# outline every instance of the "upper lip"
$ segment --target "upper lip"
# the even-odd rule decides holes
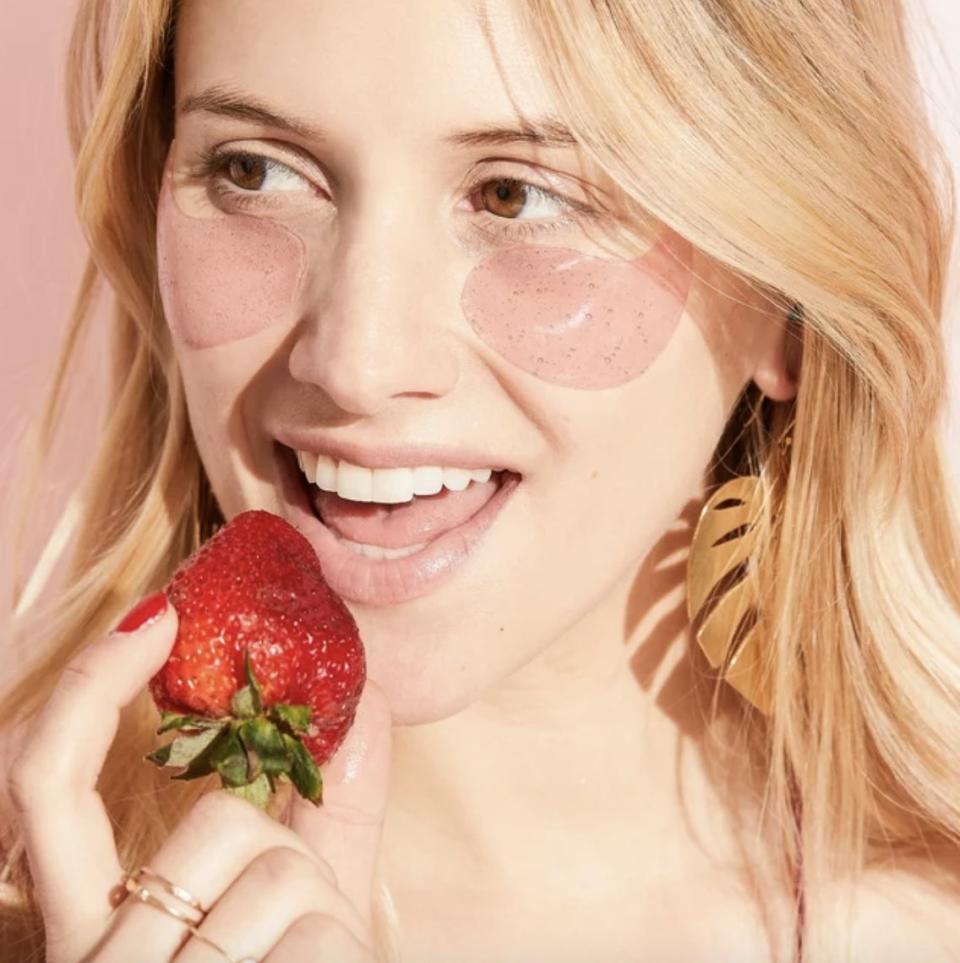
[[[291,431],[276,433],[277,439],[289,448],[301,451],[324,455],[356,465],[371,468],[410,467],[433,465],[469,469],[504,469],[519,474],[510,460],[472,448],[437,444],[392,443],[375,447],[368,447],[352,442],[322,438],[312,435]]]

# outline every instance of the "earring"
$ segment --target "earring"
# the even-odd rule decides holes
[[[736,476],[716,490],[704,504],[692,540],[687,566],[687,612],[692,625],[699,616],[701,620],[694,636],[712,668],[760,712],[769,717],[772,708],[769,681],[758,631],[758,602],[755,582],[744,573],[729,587],[717,585],[745,564],[748,570],[758,536],[758,523],[762,512],[764,491],[759,475]],[[778,441],[781,451],[788,449],[793,439],[789,431]],[[706,613],[705,605],[712,597],[715,602]]]
[[[705,603],[721,579],[748,560],[756,543],[762,493],[759,476],[737,476],[723,485],[704,504],[692,540],[687,568],[687,611],[691,624],[703,613]],[[719,671],[722,678],[765,715],[769,715],[770,703],[768,688],[763,678],[756,626],[756,590],[748,578],[743,577],[719,597],[712,609],[703,618],[695,632],[695,638],[712,668]],[[755,619],[734,650],[734,634],[746,617]]]

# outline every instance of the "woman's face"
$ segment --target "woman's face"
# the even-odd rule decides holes
[[[464,0],[366,0],[362,2],[208,0],[184,4],[176,42],[176,130],[159,203],[158,241],[161,293],[182,370],[196,442],[224,514],[263,507],[291,519],[317,548],[331,585],[345,597],[366,642],[370,674],[387,692],[400,723],[447,716],[548,649],[573,641],[590,660],[590,620],[621,605],[644,557],[693,496],[736,396],[752,376],[777,385],[778,319],[749,305],[750,295],[673,233],[653,228],[643,240],[614,240],[610,188],[574,144],[529,137],[556,109],[506,2],[474,6]],[[341,540],[394,549],[395,559],[368,557]],[[303,477],[296,450],[310,476],[318,471],[325,494]],[[402,558],[404,546],[427,546]]]

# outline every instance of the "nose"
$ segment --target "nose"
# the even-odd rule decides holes
[[[443,258],[425,237],[416,237],[395,219],[381,219],[376,223],[341,230],[337,244],[323,264],[315,264],[312,304],[290,353],[289,368],[294,379],[320,387],[341,410],[358,415],[373,415],[393,398],[403,396],[439,397],[451,391],[459,378],[459,364],[449,322],[457,302],[449,297],[449,281],[443,277]]]

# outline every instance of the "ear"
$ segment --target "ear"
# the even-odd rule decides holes
[[[796,305],[787,313],[777,313],[772,319],[768,316],[759,333],[755,346],[755,361],[752,380],[765,395],[775,401],[791,400],[797,394],[802,358],[802,306]]]

